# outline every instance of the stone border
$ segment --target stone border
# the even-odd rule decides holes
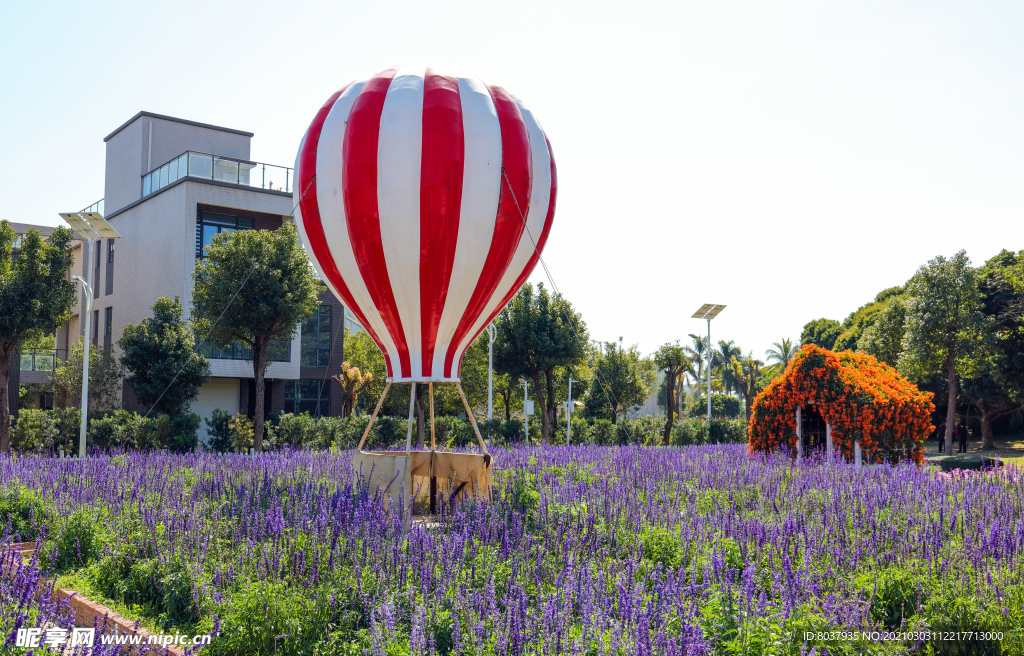
[[[75,626],[80,627],[94,627],[98,618],[103,626],[102,633],[112,633],[116,635],[140,635],[142,645],[125,645],[122,653],[138,655],[158,653],[176,656],[185,656],[185,650],[179,646],[171,645],[166,647],[147,644],[152,633],[144,627],[135,628],[136,622],[121,615],[101,604],[93,601],[70,589],[54,588],[53,598],[60,600],[68,599],[75,614]],[[6,545],[13,549],[19,550],[23,557],[30,556],[35,550],[36,542],[25,542]]]

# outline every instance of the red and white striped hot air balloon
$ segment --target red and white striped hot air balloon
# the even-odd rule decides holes
[[[389,69],[344,87],[325,102],[305,134],[297,157],[294,193],[298,203],[297,222],[303,242],[324,282],[359,320],[385,355],[389,382],[457,382],[463,352],[520,288],[534,267],[548,237],[555,209],[556,169],[549,142],[532,112],[502,87],[424,67]]]

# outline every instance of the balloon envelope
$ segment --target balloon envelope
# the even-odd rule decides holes
[[[322,280],[355,316],[383,351],[390,381],[458,381],[460,364],[466,348],[522,286],[537,262],[549,234],[555,209],[556,171],[550,145],[538,122],[519,100],[500,87],[424,67],[393,68],[344,86],[321,107],[302,140],[296,163],[296,218],[302,240]]]

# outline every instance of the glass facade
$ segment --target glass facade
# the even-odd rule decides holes
[[[197,221],[196,248],[196,256],[198,260],[205,256],[205,249],[212,241],[215,236],[223,232],[232,232],[236,230],[244,230],[253,229],[253,219],[207,212],[200,212]]]
[[[313,416],[325,416],[330,414],[330,380],[325,381],[313,379],[301,379],[299,380],[286,380],[284,387],[284,408],[285,412],[297,414],[305,412]]]
[[[252,361],[252,350],[246,343],[236,342],[224,348],[216,348],[206,343],[202,344],[199,349],[200,354],[209,359],[241,360]],[[271,362],[290,362],[290,343],[273,340],[268,345],[268,357]]]
[[[327,366],[330,360],[331,346],[332,310],[331,306],[321,304],[316,312],[310,314],[301,326],[301,355],[300,364],[310,366]]]

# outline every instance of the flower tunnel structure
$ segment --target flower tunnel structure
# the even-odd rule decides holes
[[[801,351],[780,376],[771,382],[755,399],[749,427],[749,451],[773,451],[782,447],[801,457],[809,448],[824,446],[830,457],[837,452],[846,459],[860,464],[862,456],[875,463],[911,460],[920,465],[923,461],[922,443],[932,431],[931,414],[934,410],[931,393],[921,391],[892,367],[867,354],[845,351],[837,353],[812,345],[804,345]]]

